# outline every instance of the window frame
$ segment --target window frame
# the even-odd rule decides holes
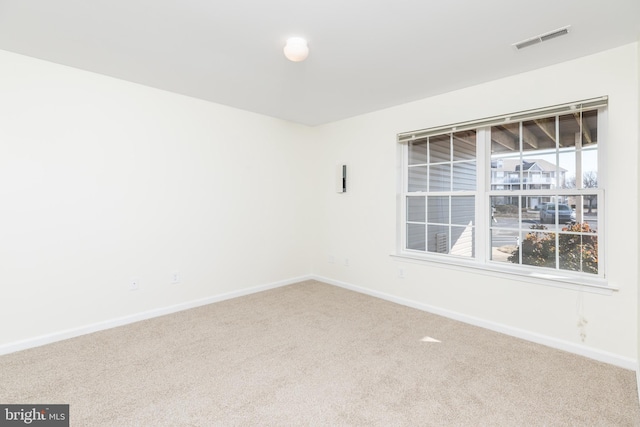
[[[606,266],[606,209],[605,190],[606,180],[604,162],[606,151],[608,96],[586,100],[450,125],[397,134],[398,164],[397,223],[396,251],[393,255],[396,260],[422,263],[514,279],[521,281],[575,289],[587,290],[598,293],[609,293],[617,289],[608,284]],[[424,197],[426,204],[428,192],[409,192],[409,146],[412,141],[419,141],[427,137],[456,132],[462,130],[474,130],[476,134],[476,167],[477,179],[475,191],[453,192],[443,192],[442,196],[475,194],[475,256],[470,258],[448,254],[429,252],[427,242],[424,251],[407,249],[407,198],[411,196]],[[598,110],[597,122],[598,136],[597,146],[598,176],[598,188],[567,189],[560,188],[512,191],[508,190],[491,190],[491,126],[503,123],[521,123],[535,117],[539,118],[553,116],[558,117],[570,111],[585,111]],[[491,260],[491,196],[506,195],[522,197],[561,195],[587,195],[594,194],[598,201],[597,233],[598,239],[598,274],[578,272],[556,268],[533,267],[526,265]],[[560,231],[561,227],[556,230],[546,230],[550,232]],[[522,218],[519,212],[519,225]]]

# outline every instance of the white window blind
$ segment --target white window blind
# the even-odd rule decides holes
[[[496,125],[536,119],[569,112],[573,112],[578,113],[585,110],[589,110],[607,106],[608,102],[608,96],[594,98],[580,101],[524,111],[481,119],[430,128],[408,132],[401,133],[397,135],[398,142],[406,142],[424,138],[436,135],[467,130]]]

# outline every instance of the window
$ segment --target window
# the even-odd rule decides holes
[[[595,99],[492,118],[400,134],[397,139],[401,145],[403,164],[399,232],[399,255],[529,275],[533,274],[571,281],[590,279],[597,281],[605,278],[602,230],[604,207],[602,179],[598,166],[602,145],[607,97]]]
[[[475,201],[477,181],[476,134],[475,130],[438,135],[410,143],[408,148],[407,213],[407,249],[440,253],[448,253],[471,258],[474,254]]]

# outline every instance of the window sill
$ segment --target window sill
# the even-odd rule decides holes
[[[432,266],[502,278],[560,288],[606,295],[611,295],[620,289],[609,286],[607,279],[597,278],[580,277],[565,275],[559,275],[555,270],[548,273],[541,270],[529,272],[518,271],[496,262],[490,262],[486,264],[482,264],[464,259],[452,259],[434,256],[428,258],[407,253],[389,255],[398,261]]]

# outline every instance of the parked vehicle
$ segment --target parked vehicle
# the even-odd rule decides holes
[[[576,221],[576,215],[575,211],[569,205],[565,204],[557,204],[558,218],[558,222],[562,224]],[[556,213],[556,203],[546,203],[541,207],[540,212],[540,223],[555,223]]]

